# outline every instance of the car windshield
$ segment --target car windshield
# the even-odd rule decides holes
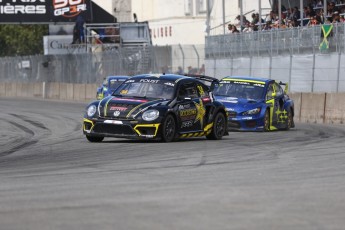
[[[109,81],[110,85],[109,83],[109,88],[113,90],[117,88],[126,80],[124,79],[112,79]]]
[[[221,96],[239,98],[251,99],[256,100],[261,99],[263,98],[264,86],[265,86],[264,82],[251,82],[247,81],[227,80],[222,80],[219,85],[214,91],[214,95],[217,96]]]
[[[174,82],[152,79],[138,79],[132,80],[128,80],[118,88],[117,89],[113,94],[113,95],[126,97],[139,97],[144,98],[165,99],[172,99],[174,95],[174,88],[175,84]]]

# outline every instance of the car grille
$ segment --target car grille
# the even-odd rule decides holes
[[[229,121],[228,122],[228,128],[240,128],[241,127],[239,122]]]
[[[252,120],[254,121],[246,121],[245,123],[248,128],[254,128],[256,125],[257,127],[257,125],[256,121]]]
[[[133,129],[128,125],[123,125],[105,124],[96,124],[93,130],[94,132],[99,133],[107,134],[120,135],[135,135],[135,133]]]

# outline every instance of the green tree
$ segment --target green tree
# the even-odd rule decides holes
[[[32,55],[43,54],[43,36],[48,35],[49,29],[48,25],[0,25],[0,56],[21,56]]]

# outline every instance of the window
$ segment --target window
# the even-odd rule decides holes
[[[206,13],[207,11],[207,0],[197,0],[197,5],[198,13]],[[210,0],[210,1],[210,6],[212,3],[211,4],[212,0]]]
[[[193,9],[192,11],[193,7],[192,0],[185,0],[185,8],[184,6],[185,10],[185,15],[192,15],[193,11]]]
[[[181,85],[181,86],[179,90],[179,98],[181,99],[186,98],[190,98],[192,99],[197,98],[199,97],[196,88],[195,84],[191,83],[186,83],[188,84]]]
[[[266,98],[266,100],[270,100],[273,99],[272,95],[274,92],[274,88],[272,82],[268,87]]]
[[[276,97],[280,97],[285,94],[284,93],[284,92],[281,86],[277,83],[275,83],[275,85]]]

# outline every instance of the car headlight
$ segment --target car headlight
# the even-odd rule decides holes
[[[97,111],[97,109],[95,105],[92,105],[88,107],[87,112],[88,117],[93,117]]]
[[[245,112],[243,112],[243,115],[254,115],[260,113],[261,109],[260,107],[258,108],[254,108],[256,109],[249,110]]]
[[[142,115],[142,119],[146,121],[152,121],[158,118],[159,114],[159,111],[157,110],[149,110],[145,111]]]

